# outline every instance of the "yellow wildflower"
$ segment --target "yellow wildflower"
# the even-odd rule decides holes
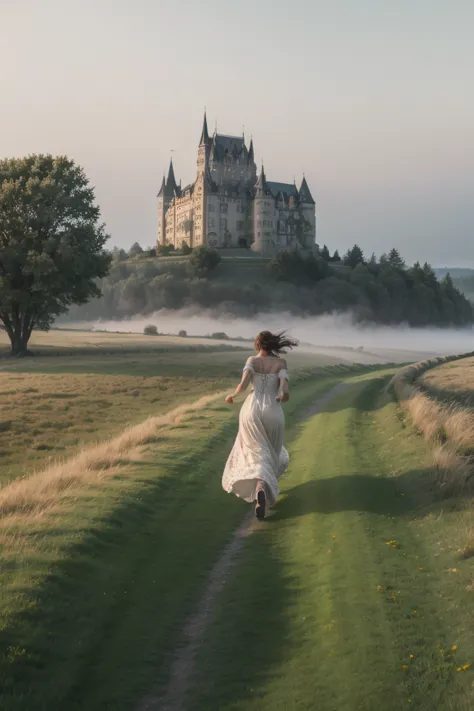
[[[419,567],[419,571],[422,571],[424,569],[421,567]]]
[[[466,671],[470,666],[470,664],[467,664],[463,666],[463,670]]]
[[[415,616],[417,614],[417,610],[413,610],[412,612]]]
[[[457,649],[457,645],[452,645],[451,650],[451,651],[455,652]]]
[[[415,655],[411,654],[409,656],[411,660],[414,660],[415,659]]]
[[[377,588],[378,592],[379,591],[383,589],[381,585],[378,585]]]
[[[461,672],[462,671],[462,667],[458,667],[457,670],[457,672]]]
[[[407,671],[408,670],[408,666],[406,665],[401,665],[401,669],[404,671]]]

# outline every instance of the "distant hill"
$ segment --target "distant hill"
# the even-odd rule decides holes
[[[442,279],[449,273],[456,288],[468,298],[474,304],[474,269],[468,268],[453,267],[451,268],[443,267],[445,268],[435,268],[434,271],[438,279]]]
[[[443,278],[448,272],[454,280],[465,277],[474,276],[474,269],[467,268],[453,267],[444,267],[442,268],[434,268],[434,271],[438,279]]]

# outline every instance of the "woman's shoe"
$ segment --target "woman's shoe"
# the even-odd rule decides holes
[[[262,520],[265,518],[266,500],[264,489],[260,489],[257,493],[257,502],[255,510],[256,517],[258,520]]]

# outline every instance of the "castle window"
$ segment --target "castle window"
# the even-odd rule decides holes
[[[215,210],[215,206],[211,203],[210,203],[208,208],[210,212],[214,212]]]
[[[236,224],[237,228],[238,229],[240,230],[244,228],[244,222],[240,220],[238,220]]]
[[[221,229],[227,229],[227,219],[223,218],[221,218],[220,223]]]
[[[228,211],[228,204],[226,203],[221,202],[220,205],[220,212],[223,213],[227,213]]]
[[[214,219],[213,217],[209,217],[208,224],[209,227],[214,227]]]

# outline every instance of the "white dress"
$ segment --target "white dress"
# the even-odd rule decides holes
[[[244,373],[248,373],[254,390],[247,398],[240,411],[238,435],[229,457],[223,474],[222,485],[226,492],[232,493],[249,502],[256,501],[257,480],[263,480],[268,505],[274,503],[279,493],[278,479],[287,469],[289,462],[289,456],[283,445],[285,422],[282,406],[277,400],[281,379],[289,380],[286,368],[279,367],[282,363],[279,359],[262,358],[256,357],[244,367]],[[269,368],[275,372],[263,372]],[[260,361],[271,361],[264,364]]]

